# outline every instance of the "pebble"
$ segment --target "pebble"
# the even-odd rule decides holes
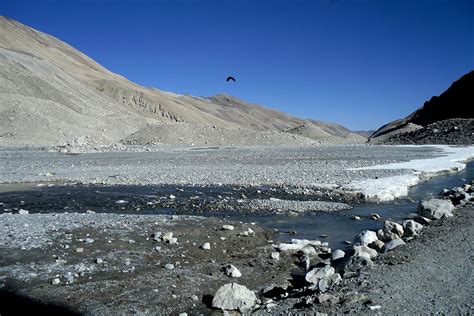
[[[172,232],[168,232],[162,236],[161,239],[166,242],[167,242],[171,239],[173,238],[173,234]]]
[[[66,284],[70,284],[74,282],[74,277],[71,272],[67,272],[69,273],[64,274],[64,278],[66,279]]]
[[[85,240],[85,244],[86,243],[90,244],[94,242],[94,239],[90,238],[86,238]]]
[[[381,309],[381,306],[379,305],[372,305],[374,306],[369,306],[369,309],[372,311],[376,310]]]
[[[209,242],[207,242],[205,243],[200,247],[204,250],[210,250],[211,248],[211,247]]]
[[[18,212],[18,214],[22,215],[26,215],[29,214],[29,211],[22,209],[21,208]]]
[[[371,219],[375,220],[379,220],[381,218],[379,214],[375,213],[372,213],[371,215]]]
[[[225,274],[230,277],[234,277],[236,278],[241,277],[242,274],[241,273],[236,267],[231,264],[229,264],[225,269]]]
[[[76,248],[75,252],[76,251],[77,253],[81,253],[85,250],[82,248]]]
[[[155,232],[153,235],[153,240],[155,241],[159,241],[161,240],[162,232]]]
[[[230,231],[234,230],[234,226],[232,225],[223,225],[222,228],[222,230],[230,230]]]
[[[103,263],[103,259],[99,258],[98,258],[94,261],[98,264],[102,264]]]
[[[353,216],[353,220],[361,220],[361,217],[359,216]]]
[[[60,283],[61,282],[59,278],[54,278],[51,283],[54,285],[56,285]]]
[[[169,263],[167,264],[165,264],[164,268],[168,270],[173,270],[174,269],[174,265]]]
[[[271,258],[274,260],[279,260],[280,258],[280,253],[278,252],[272,252],[271,254]]]

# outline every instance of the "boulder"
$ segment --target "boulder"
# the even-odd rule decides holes
[[[305,271],[309,270],[311,263],[311,261],[308,255],[307,254],[303,254],[299,259],[299,262],[297,264],[304,269],[305,269]]]
[[[368,247],[369,246],[364,245],[362,246],[360,246],[354,247],[354,256],[364,256],[370,259],[372,259],[376,258],[378,254],[376,250]]]
[[[306,282],[316,285],[320,292],[324,292],[328,290],[331,286],[339,282],[340,282],[341,278],[339,274],[335,274],[334,268],[329,265],[321,268],[316,268],[307,273],[305,277]]]
[[[368,230],[365,230],[363,231],[355,237],[354,244],[354,246],[359,246],[366,245],[370,244],[378,239],[376,232]]]
[[[339,259],[344,258],[345,254],[345,252],[341,250],[338,249],[333,252],[332,252],[331,256],[331,260],[334,261],[338,260]]]
[[[385,241],[389,241],[395,239],[401,238],[404,234],[404,231],[403,226],[397,223],[390,221],[385,221],[384,226],[384,227],[377,232],[377,235],[379,239],[385,242]]]
[[[221,286],[215,294],[212,303],[212,307],[223,310],[237,310],[243,313],[250,311],[255,305],[257,300],[255,293],[244,286],[236,283],[229,283]]]
[[[369,244],[369,247],[376,250],[377,252],[381,252],[384,245],[384,241],[383,243],[381,240],[377,240],[373,242],[374,243]]]
[[[433,220],[438,220],[443,218],[452,217],[452,211],[454,210],[454,206],[451,202],[447,200],[437,199],[430,199],[428,200],[424,200],[419,203],[418,207],[418,211],[421,216],[426,217]]]
[[[388,252],[400,246],[405,244],[405,242],[401,239],[395,239],[385,244],[382,250],[383,254],[384,253]]]
[[[422,230],[423,229],[423,225],[420,224],[413,220],[405,220],[403,223],[403,225],[405,233],[404,235],[407,237],[417,236]]]
[[[352,257],[345,258],[338,266],[339,273],[344,277],[351,275],[351,274],[359,272],[364,269],[369,269],[373,267],[373,263],[371,259],[364,256],[350,256]]]
[[[332,275],[330,280],[330,284],[333,285],[337,284],[342,281],[342,279],[339,273],[336,273]]]
[[[303,244],[282,243],[281,243],[277,246],[277,249],[282,252],[287,252],[285,251],[292,252],[296,252],[300,250],[306,246]]]
[[[425,217],[421,216],[418,216],[413,219],[418,223],[422,224],[423,225],[430,225],[432,221],[432,220],[429,219]]]
[[[315,268],[310,271],[306,274],[305,279],[308,283],[314,284],[318,284],[318,282],[322,279],[329,279],[335,272],[334,268],[330,266],[324,266],[326,267],[319,268]]]
[[[450,199],[454,206],[456,206],[460,204],[464,204],[467,200],[469,196],[466,192],[462,191],[462,192],[455,193]]]

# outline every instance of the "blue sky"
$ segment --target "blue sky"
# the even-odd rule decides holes
[[[353,129],[374,129],[391,120],[406,116],[420,106],[431,96],[442,92],[455,80],[474,68],[474,1],[438,0],[423,1],[407,0],[357,0],[274,1],[242,0],[201,1],[183,0],[170,1],[54,0],[0,0],[0,13],[59,38],[85,53],[112,71],[120,74],[139,84],[174,92],[205,96],[227,93],[252,102],[279,109],[300,117],[336,122]],[[226,83],[225,78],[230,74],[236,77],[237,83]]]

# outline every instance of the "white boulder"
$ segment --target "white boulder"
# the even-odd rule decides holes
[[[244,286],[240,285],[236,283],[230,283],[224,285],[220,287],[214,296],[212,302],[212,306],[219,309],[226,310],[237,310],[244,313],[249,311],[255,306],[257,299],[255,293]]]
[[[325,292],[332,284],[332,277],[335,273],[335,271],[333,267],[329,266],[325,266],[325,267],[313,269],[306,274],[305,279],[307,282],[316,285],[321,292]]]
[[[331,256],[331,260],[333,261],[337,260],[341,258],[344,258],[345,254],[345,252],[339,249],[338,249],[333,252],[332,252]]]
[[[418,211],[420,215],[426,217],[430,219],[438,220],[443,218],[452,217],[452,211],[454,210],[454,206],[451,202],[447,200],[437,199],[430,199],[428,200],[424,200],[419,203],[418,207]]]
[[[365,245],[361,246],[354,247],[354,256],[362,256],[372,259],[376,258],[378,254],[376,250],[369,247]]]
[[[378,239],[376,232],[368,230],[365,230],[363,231],[355,237],[354,244],[354,246],[359,246],[366,245],[370,244]]]

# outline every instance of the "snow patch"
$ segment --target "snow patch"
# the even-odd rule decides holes
[[[402,175],[391,177],[358,181],[353,182],[347,187],[363,193],[366,200],[375,202],[384,201],[388,201],[408,195],[408,188],[415,185],[420,182],[420,177],[416,175]]]
[[[474,146],[464,147],[452,147],[440,145],[430,146],[443,150],[442,156],[426,159],[418,159],[404,162],[351,169],[354,170],[380,169],[407,169],[412,170],[412,174],[376,179],[370,179],[359,181],[354,181],[349,184],[348,188],[361,192],[368,201],[387,201],[408,195],[408,189],[421,181],[421,177],[438,174],[444,172],[454,172],[462,170],[466,167],[465,161],[474,157]]]

